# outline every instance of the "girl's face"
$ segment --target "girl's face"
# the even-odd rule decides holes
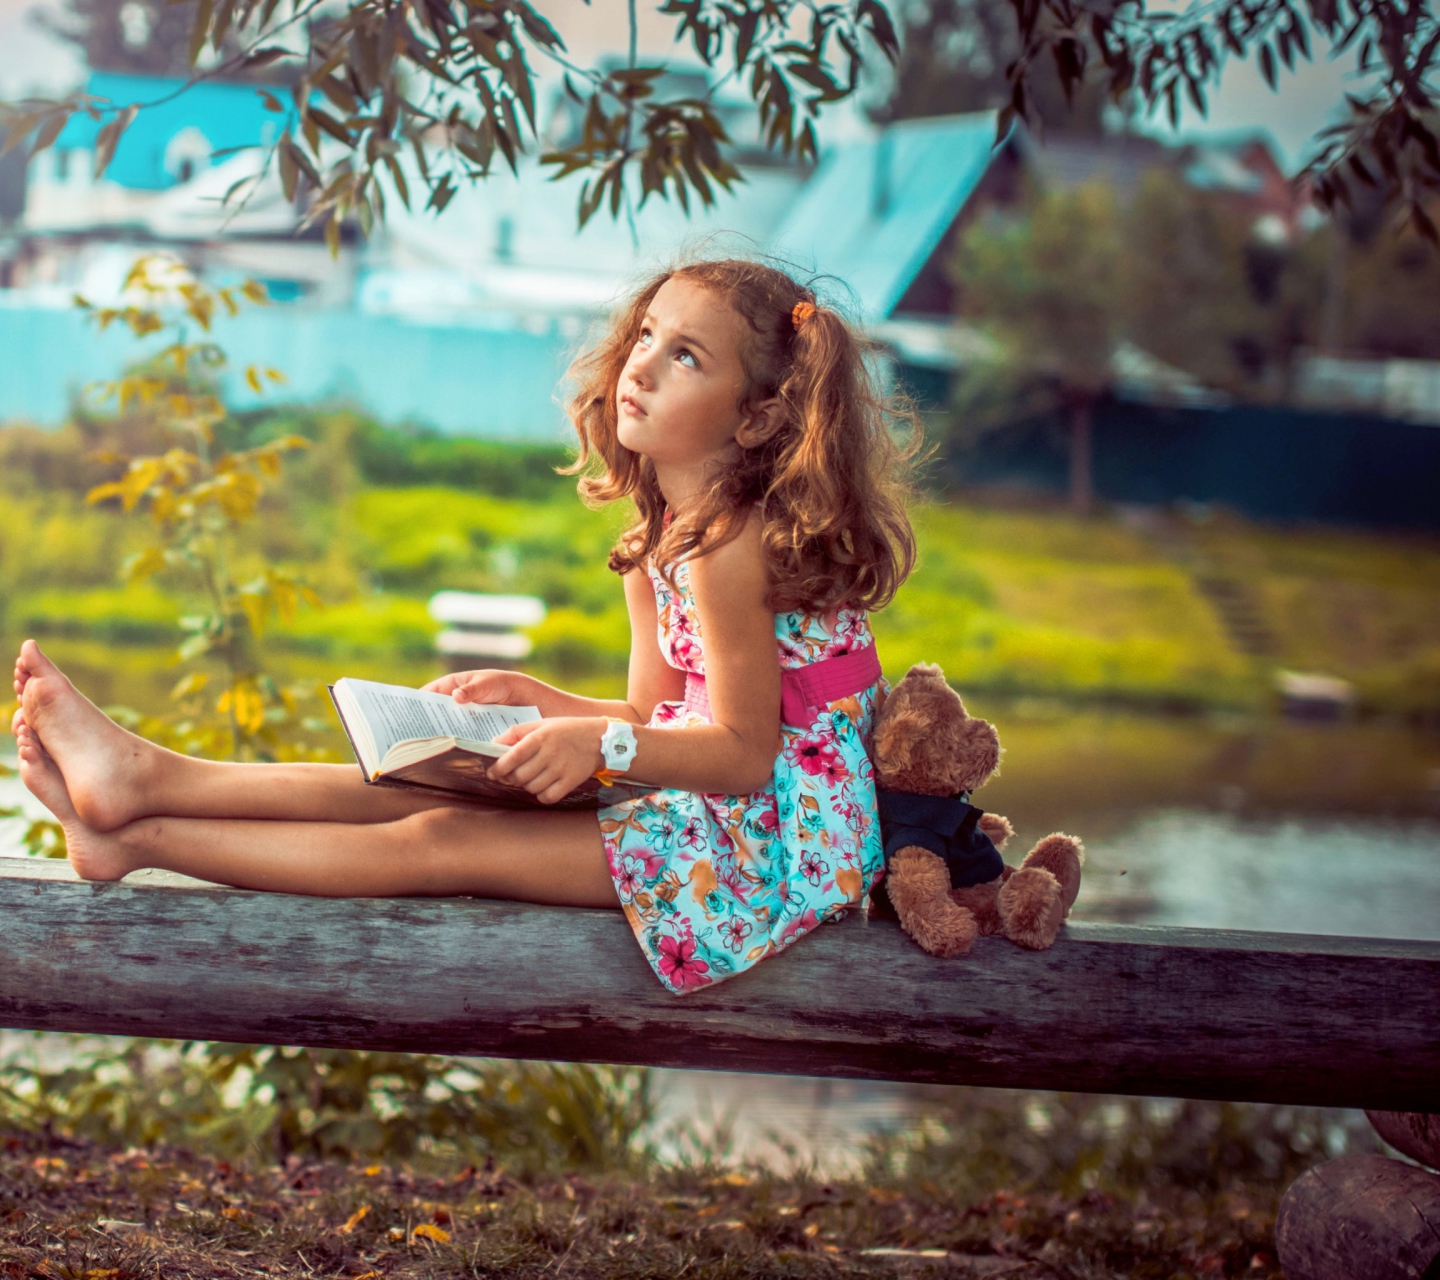
[[[739,348],[746,331],[745,322],[722,298],[684,277],[672,277],[658,290],[645,316],[639,334],[616,386],[619,443],[653,461],[663,491],[672,502],[681,496],[679,490],[698,481],[710,461],[737,449],[736,434],[746,423],[738,405],[748,386]]]

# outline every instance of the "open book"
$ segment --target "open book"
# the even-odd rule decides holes
[[[401,686],[344,678],[330,686],[331,696],[367,783],[441,793],[460,802],[478,802],[520,808],[594,809],[655,792],[656,786],[618,779],[607,784],[592,776],[554,805],[543,805],[525,789],[490,777],[489,764],[510,749],[494,742],[509,726],[541,719],[536,707],[456,703],[451,697]]]

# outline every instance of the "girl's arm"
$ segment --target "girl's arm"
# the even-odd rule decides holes
[[[780,673],[757,516],[740,537],[690,563],[690,576],[706,652],[707,684],[713,724],[680,729],[646,727],[642,723],[657,702],[683,697],[684,676],[664,662],[657,643],[654,595],[643,574],[631,573],[625,580],[633,627],[629,701],[623,705],[636,727],[637,752],[629,773],[657,786],[726,794],[746,794],[768,783],[779,744]],[[518,744],[493,767],[497,775],[523,786],[547,803],[559,799],[602,764],[599,743],[605,720],[586,717],[517,726],[497,740]]]

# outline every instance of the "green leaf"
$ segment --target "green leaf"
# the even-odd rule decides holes
[[[188,54],[190,63],[194,64],[205,44],[209,32],[213,10],[213,0],[200,0],[190,35]]]
[[[30,152],[33,156],[48,148],[56,139],[73,113],[65,110],[51,112],[38,131]]]
[[[426,204],[427,209],[433,209],[437,214],[443,212],[455,195],[457,190],[452,181],[450,175],[447,173],[442,175],[439,181],[432,189],[430,197]]]
[[[1263,77],[1266,83],[1273,92],[1277,86],[1277,73],[1274,53],[1268,44],[1262,43],[1259,48],[1259,66]]]
[[[119,141],[125,130],[133,121],[139,109],[137,104],[131,104],[121,110],[101,128],[96,138],[94,164],[94,175],[97,179],[102,177],[112,158]]]
[[[288,50],[274,45],[256,50],[245,58],[241,66],[248,70],[258,69],[267,66],[280,59],[295,56]],[[269,97],[262,89],[262,95]],[[262,20],[261,27],[266,24]]]
[[[214,645],[215,637],[207,633],[200,633],[189,637],[177,650],[177,655],[181,661],[188,661],[208,651]]]
[[[545,47],[563,51],[566,45],[550,23],[524,0],[517,0],[513,9],[519,16],[527,34],[533,41]]]

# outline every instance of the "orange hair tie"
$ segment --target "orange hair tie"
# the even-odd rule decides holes
[[[807,321],[816,314],[816,306],[807,300],[796,303],[792,311],[792,321],[796,330],[800,330]]]

